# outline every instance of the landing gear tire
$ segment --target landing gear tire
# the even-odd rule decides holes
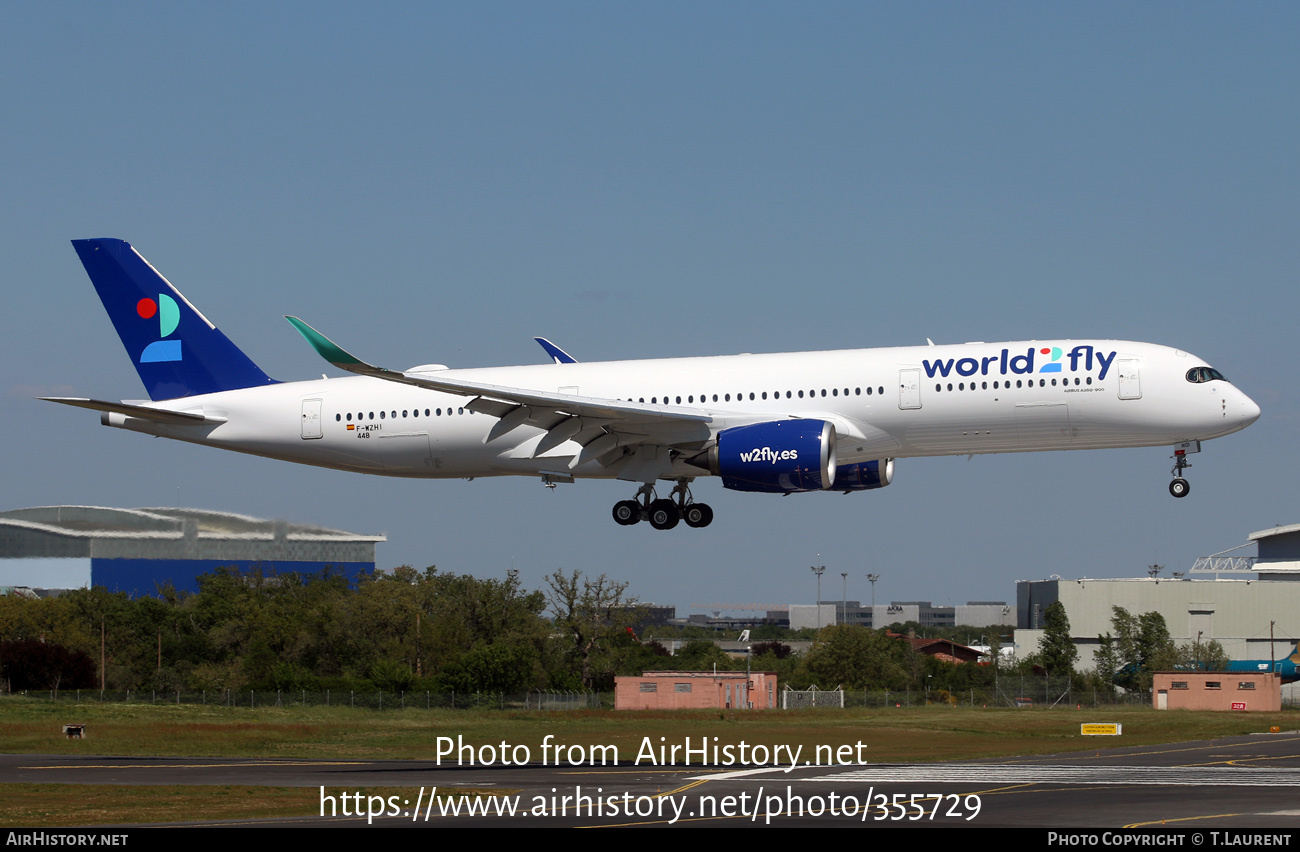
[[[1183,498],[1190,492],[1190,484],[1186,479],[1180,478],[1174,478],[1169,485],[1169,490],[1172,496],[1176,498]]]
[[[612,512],[614,520],[620,525],[633,525],[639,522],[641,510],[639,504],[634,500],[627,500],[616,503]]]
[[[678,507],[670,500],[660,499],[652,502],[649,507],[649,519],[652,527],[658,530],[668,530],[674,528],[678,523],[681,517]]]
[[[713,511],[707,504],[697,503],[693,503],[684,507],[682,513],[683,519],[687,525],[693,528],[699,528],[706,527],[713,521]]]

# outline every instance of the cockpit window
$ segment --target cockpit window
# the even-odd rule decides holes
[[[1186,377],[1187,381],[1194,383],[1203,383],[1216,380],[1225,381],[1227,380],[1218,370],[1204,366],[1193,368],[1187,372]]]

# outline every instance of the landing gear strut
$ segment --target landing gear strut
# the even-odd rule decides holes
[[[1191,463],[1187,459],[1187,454],[1200,452],[1200,441],[1188,441],[1175,446],[1173,458],[1175,463],[1171,473],[1174,477],[1169,486],[1169,490],[1172,496],[1179,498],[1185,497],[1190,491],[1190,484],[1182,475],[1183,470],[1190,467]]]
[[[699,528],[708,526],[713,518],[713,510],[706,504],[694,502],[689,489],[690,478],[682,478],[677,482],[669,498],[655,498],[654,483],[644,483],[638,491],[635,499],[621,501],[615,504],[612,512],[614,520],[621,525],[630,526],[646,519],[655,529],[664,530],[672,529],[684,520],[689,527]]]

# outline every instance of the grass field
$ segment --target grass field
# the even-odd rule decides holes
[[[919,762],[974,759],[1186,741],[1300,728],[1300,711],[1271,714],[1160,712],[1145,708],[1055,709],[909,708],[799,711],[576,712],[376,711],[326,707],[249,709],[214,706],[47,702],[8,697],[0,701],[0,742],[7,753],[339,759],[434,759],[440,737],[460,738],[475,746],[490,744],[527,745],[536,758],[546,735],[567,746],[615,745],[621,763],[634,761],[646,738],[655,746],[705,738],[711,743],[803,746],[805,756],[818,746],[863,745],[869,762]],[[314,813],[318,805],[316,789],[213,787],[195,788],[11,784],[0,777],[0,824],[40,826],[193,820]],[[1123,737],[1081,737],[1080,724],[1088,722],[1120,722]],[[68,741],[60,734],[63,723],[85,723],[88,738]]]

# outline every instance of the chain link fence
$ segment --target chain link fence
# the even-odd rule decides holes
[[[787,709],[839,707],[852,708],[903,708],[933,705],[1027,708],[1034,707],[1063,707],[1152,706],[1151,693],[1073,689],[1070,679],[1016,676],[999,679],[993,687],[950,689],[933,687],[927,690],[872,691],[854,690],[783,690],[783,707]],[[1288,690],[1283,690],[1282,707],[1300,707],[1300,700]]]
[[[88,702],[104,703],[179,704],[255,707],[336,706],[380,710],[421,709],[510,710],[539,710],[543,711],[589,709],[612,706],[612,699],[603,705],[601,694],[592,692],[534,692],[519,694],[489,693],[380,692],[336,691],[317,692],[299,691],[161,691],[139,690],[113,691],[85,690],[12,692],[30,699],[75,703]]]
[[[25,691],[7,694],[38,700],[73,703],[180,704],[251,707],[336,706],[377,710],[424,709],[556,711],[613,708],[613,693],[547,691],[516,694],[407,692],[209,691],[205,692],[130,690],[124,691],[66,690],[58,691]],[[828,690],[782,690],[782,709],[827,708],[903,708],[936,705],[980,707],[1056,707],[1151,706],[1151,694],[1073,690],[1069,680],[1027,676],[1000,679],[994,688],[907,690],[898,691]],[[1290,690],[1283,690],[1282,707],[1300,708],[1300,697]]]
[[[818,707],[824,708],[828,707],[841,708],[845,707],[845,694],[842,689],[828,690],[818,690],[815,686],[807,690],[795,690],[787,688],[780,693],[782,709],[802,709]]]

